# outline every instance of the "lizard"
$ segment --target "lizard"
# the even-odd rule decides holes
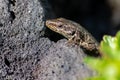
[[[95,38],[84,28],[79,24],[73,21],[63,18],[56,18],[58,19],[54,19],[46,20],[46,23],[45,23],[47,27],[53,31],[58,33],[62,35],[69,40],[68,41],[67,43],[72,44],[73,44],[73,43],[78,45],[85,49],[85,50],[96,53],[96,54],[100,55],[99,50],[99,44]]]

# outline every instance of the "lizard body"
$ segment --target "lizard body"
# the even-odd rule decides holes
[[[79,24],[70,20],[68,20],[64,18],[56,18],[58,19],[54,19],[48,20],[46,22],[46,26],[50,29],[62,35],[68,39],[68,43],[71,43],[69,44],[73,43],[77,44],[89,51],[97,51],[98,53],[98,46],[99,44],[98,43],[92,35],[85,29]]]

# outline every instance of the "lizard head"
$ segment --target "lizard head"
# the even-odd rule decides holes
[[[50,29],[60,34],[61,34],[67,38],[69,38],[73,36],[76,32],[76,29],[73,23],[70,21],[66,19],[62,18],[56,18],[58,19],[54,19],[48,20],[46,22],[46,26]]]

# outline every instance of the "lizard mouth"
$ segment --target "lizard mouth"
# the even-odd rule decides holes
[[[56,32],[58,31],[55,26],[57,25],[53,24],[55,23],[49,20],[46,21],[46,26],[50,29]]]

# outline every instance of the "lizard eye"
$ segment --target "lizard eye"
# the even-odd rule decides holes
[[[72,31],[71,35],[74,35],[75,33],[75,31]]]
[[[60,25],[58,27],[62,28],[64,26]]]

